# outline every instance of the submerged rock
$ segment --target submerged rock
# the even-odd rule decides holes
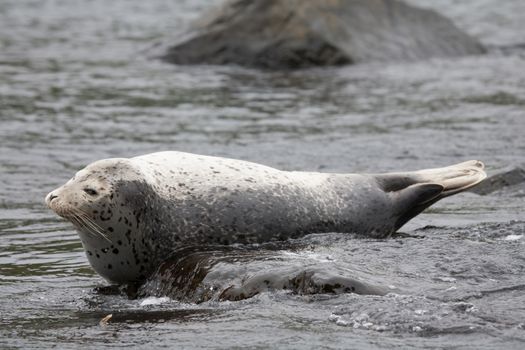
[[[271,249],[255,247],[218,247],[180,252],[172,258],[165,261],[153,275],[149,277],[145,283],[139,286],[126,286],[124,290],[130,297],[162,297],[166,296],[179,301],[197,303],[213,300],[243,300],[264,292],[281,290],[300,295],[349,293],[375,295],[384,295],[391,291],[389,288],[379,286],[366,282],[355,272],[343,270],[333,262],[328,262]]]
[[[321,263],[320,266],[305,268],[299,266],[285,267],[278,267],[269,272],[262,271],[243,279],[242,283],[232,285],[221,291],[219,296],[219,300],[227,300],[234,301],[249,298],[266,291],[270,291],[285,290],[295,294],[304,295],[353,293],[363,295],[385,295],[389,292],[388,288],[373,285],[352,277],[342,275],[332,272],[331,266],[324,266]]]
[[[396,0],[272,0],[259,1],[236,0],[230,1],[195,28],[185,37],[161,55],[164,60],[177,64],[235,64],[252,67],[283,69],[346,64],[373,61],[419,60],[434,57],[458,56],[483,53],[483,48],[477,41],[460,30],[448,19],[431,10],[420,9]]]

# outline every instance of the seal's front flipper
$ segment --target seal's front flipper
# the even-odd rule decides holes
[[[476,185],[486,178],[486,174],[483,170],[484,166],[482,162],[473,160],[443,168],[429,169],[405,173],[396,173],[377,175],[376,179],[385,192],[391,196],[394,208],[393,213],[397,217],[395,228],[397,230],[409,220],[437,201],[448,196],[461,192]]]

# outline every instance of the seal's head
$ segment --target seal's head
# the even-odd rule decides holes
[[[45,198],[46,204],[57,214],[71,221],[87,216],[89,217],[96,208],[109,203],[112,192],[111,183],[107,171],[109,166],[118,166],[119,163],[113,160],[104,160],[90,165],[76,173],[75,176],[62,186],[51,192]]]
[[[98,214],[106,208],[110,207],[114,198],[117,185],[123,182],[133,180],[134,174],[137,179],[139,174],[133,167],[127,158],[112,158],[98,161],[89,165],[75,174],[75,176],[62,186],[51,192],[45,198],[46,203],[56,214],[74,222],[86,217],[90,217],[94,214]]]
[[[143,249],[140,242],[139,212],[137,196],[136,184],[144,178],[128,159],[122,158],[115,158],[98,161],[77,172],[74,177],[65,184],[48,194],[45,199],[46,203],[55,213],[73,223],[79,233],[89,261],[95,270],[106,279],[113,282],[122,283],[141,279],[146,269],[141,258]]]

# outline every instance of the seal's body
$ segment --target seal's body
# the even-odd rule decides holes
[[[72,222],[78,230],[91,265],[102,276],[112,282],[125,283],[144,279],[165,259],[181,248],[198,245],[222,245],[283,240],[317,232],[351,232],[377,237],[387,237],[428,206],[442,198],[464,190],[482,181],[486,176],[481,162],[471,161],[449,167],[412,172],[372,175],[289,172],[245,161],[175,152],[161,152],[132,158],[117,158],[98,161],[81,170],[67,183],[47,196],[45,200],[54,211]]]

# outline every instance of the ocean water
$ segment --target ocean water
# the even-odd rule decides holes
[[[401,229],[412,236],[380,240],[338,234],[304,237],[304,249],[280,252],[290,266],[316,267],[392,289],[386,296],[347,294],[305,294],[271,290],[239,302],[186,303],[160,296],[130,300],[122,295],[106,295],[94,289],[108,284],[91,270],[73,227],[44,206],[44,196],[90,162],[106,157],[126,157],[163,150],[175,150],[245,159],[284,169],[335,172],[383,172],[443,166],[471,159],[484,160],[489,174],[525,163],[525,56],[523,31],[525,11],[522,1],[410,1],[414,4],[436,8],[490,47],[488,55],[410,63],[373,64],[289,72],[265,72],[237,67],[175,66],[150,58],[152,44],[172,41],[199,13],[219,1],[99,1],[61,0],[51,1],[7,0],[0,3],[0,348],[155,347],[197,348],[390,349],[428,348],[520,349],[525,346],[525,186],[517,185],[482,196],[467,192],[441,201]],[[280,268],[278,261],[254,261],[243,273]]]

